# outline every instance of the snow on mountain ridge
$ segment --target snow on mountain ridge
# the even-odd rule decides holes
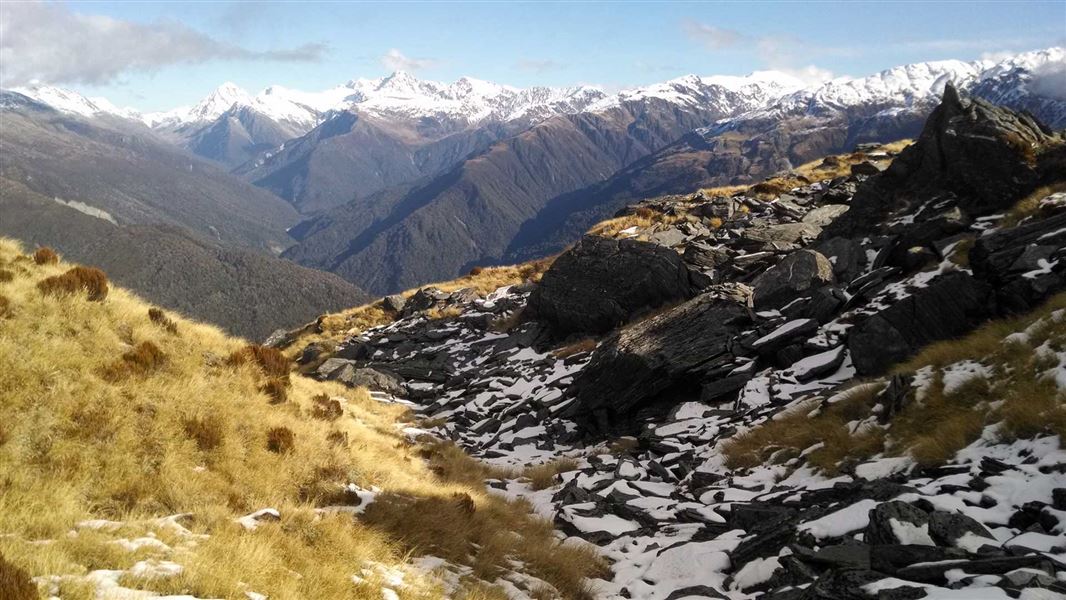
[[[758,71],[746,76],[686,76],[609,95],[592,86],[518,88],[466,77],[447,83],[419,79],[403,70],[375,79],[359,78],[320,92],[305,92],[274,85],[253,96],[231,82],[224,83],[193,107],[181,107],[170,111],[141,114],[131,109],[118,109],[103,99],[90,99],[69,90],[39,85],[15,90],[59,110],[89,117],[101,113],[140,120],[152,127],[174,129],[193,124],[206,124],[236,107],[246,107],[300,131],[308,131],[322,121],[330,111],[354,109],[394,117],[409,118],[436,117],[476,123],[491,119],[503,121],[521,118],[541,119],[556,114],[606,111],[625,103],[655,99],[686,106],[713,106],[746,116],[770,117],[800,111],[832,111],[860,104],[883,104],[888,108],[908,107],[938,98],[948,80],[964,88],[986,80],[1011,76],[1023,87],[1034,80],[1039,69],[1066,64],[1066,50],[1055,47],[1015,55],[1001,61],[935,61],[898,66],[863,78],[840,77],[811,87],[792,75],[775,71]],[[1026,93],[1025,89],[1001,89],[1004,96]]]

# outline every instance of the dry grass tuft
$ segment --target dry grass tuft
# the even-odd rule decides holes
[[[580,353],[589,352],[595,349],[599,342],[593,338],[585,338],[574,342],[553,350],[552,353],[556,358],[566,358]]]
[[[87,293],[89,301],[102,301],[108,296],[108,280],[104,272],[96,268],[79,266],[71,269],[61,275],[49,277],[39,282],[36,287],[44,294],[55,296],[75,294],[79,291],[83,291]]]
[[[883,443],[882,432],[868,427],[853,436],[848,423],[868,417],[877,401],[878,386],[858,384],[838,401],[823,408],[818,416],[809,416],[818,403],[807,403],[793,408],[766,422],[728,440],[722,447],[726,465],[732,469],[749,468],[768,463],[780,463],[799,456],[805,451],[819,444],[823,445],[805,456],[810,464],[831,473],[836,473],[844,460],[869,457],[871,450]]]
[[[556,482],[556,476],[561,473],[576,470],[579,466],[577,460],[570,458],[561,458],[545,463],[529,467],[524,470],[522,475],[530,480],[531,487],[535,490],[542,490],[553,486]]]
[[[195,441],[198,449],[203,452],[211,451],[221,446],[224,438],[224,425],[219,415],[209,415],[201,417],[191,417],[183,420],[183,429],[187,437]]]
[[[1002,220],[1000,225],[1004,227],[1013,227],[1029,217],[1035,215],[1039,209],[1039,202],[1047,196],[1055,193],[1066,192],[1066,181],[1062,181],[1051,185],[1041,187],[1035,190],[1024,198],[1020,200],[1010,209]]]
[[[0,283],[4,283],[9,282],[13,280],[15,276],[14,272],[7,269],[0,268]]]
[[[267,377],[288,379],[291,368],[291,360],[280,351],[274,348],[252,344],[244,347],[230,354],[226,362],[233,366],[239,366],[248,363],[252,363],[258,366]]]
[[[0,598],[7,600],[35,600],[39,598],[36,585],[32,581],[30,575],[24,570],[9,562],[0,553]]]
[[[274,427],[267,432],[267,441],[266,446],[269,451],[278,454],[282,454],[292,452],[295,446],[295,435],[293,431],[287,427]]]
[[[290,384],[288,378],[279,378],[275,377],[269,379],[260,386],[259,390],[269,397],[271,404],[281,404],[287,402],[288,398],[288,391]]]
[[[110,382],[116,382],[132,377],[145,377],[157,371],[167,363],[167,355],[151,341],[144,341],[122,355],[120,359],[101,368],[100,374],[103,379]]]
[[[175,322],[167,316],[163,310],[153,307],[148,312],[149,320],[171,334],[177,334],[177,326]]]
[[[4,295],[0,295],[0,319],[4,319],[7,318],[13,314],[13,307],[10,300]]]
[[[442,320],[456,318],[462,314],[462,309],[458,306],[449,306],[445,307],[435,307],[425,311],[424,316],[429,320]]]
[[[326,421],[334,421],[340,418],[344,413],[343,408],[339,400],[334,399],[326,394],[320,394],[312,398],[311,416],[314,418]]]
[[[32,258],[37,265],[53,265],[59,263],[59,255],[51,248],[46,246],[38,248],[34,253]]]

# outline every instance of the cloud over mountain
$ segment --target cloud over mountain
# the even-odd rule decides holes
[[[104,16],[79,14],[62,5],[39,3],[10,3],[3,8],[3,18],[0,22],[0,59],[4,66],[3,86],[10,87],[36,80],[57,83],[105,84],[113,81],[125,72],[152,71],[171,65],[200,63],[216,60],[310,62],[319,61],[326,49],[324,44],[311,43],[284,49],[254,50],[217,39],[175,21],[141,23]]]

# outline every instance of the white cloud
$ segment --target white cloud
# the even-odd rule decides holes
[[[1028,86],[1031,91],[1036,94],[1060,100],[1066,100],[1066,64],[1060,63],[1050,63],[1036,70],[1032,74],[1032,78]]]
[[[712,50],[719,50],[741,46],[748,47],[755,51],[765,68],[776,70],[796,77],[807,83],[819,83],[833,78],[834,74],[828,70],[813,64],[803,66],[799,58],[816,54],[810,46],[795,38],[787,36],[751,36],[735,30],[718,27],[693,21],[684,21],[681,28],[689,38]]]
[[[438,61],[426,58],[416,58],[408,57],[396,48],[392,48],[386,54],[381,57],[381,63],[388,69],[392,71],[417,71],[435,66]]]
[[[309,44],[289,49],[256,51],[219,40],[174,21],[147,23],[120,20],[105,16],[73,13],[66,5],[47,3],[8,3],[2,8],[3,16],[0,22],[0,69],[3,73],[2,86],[7,87],[24,84],[34,80],[59,84],[66,83],[107,84],[127,72],[145,72],[176,64],[192,64],[218,60],[313,62],[321,58],[326,49],[323,44]]]
[[[747,36],[737,31],[688,20],[682,23],[682,28],[688,37],[713,50],[717,50],[734,46],[744,41]]]

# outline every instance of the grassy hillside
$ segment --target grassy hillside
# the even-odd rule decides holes
[[[519,560],[533,596],[588,597],[587,576],[602,571],[601,560],[585,548],[559,545],[548,523],[531,518],[528,508],[485,493],[482,469],[451,446],[431,443],[416,446],[402,431],[405,409],[372,401],[365,392],[311,381],[290,373],[284,356],[223,335],[219,330],[159,311],[121,288],[102,289],[99,273],[59,262],[45,252],[31,258],[13,241],[0,241],[0,501],[0,596],[16,598],[18,583],[31,575],[40,593],[69,598],[109,597],[127,588],[206,598],[247,598],[246,591],[278,598],[381,598],[386,587],[400,598],[465,597],[505,598],[499,588],[482,582],[508,577]],[[437,578],[410,568],[406,560],[426,553],[445,558],[459,575],[447,591]],[[269,507],[281,518],[258,521],[244,517]]]

